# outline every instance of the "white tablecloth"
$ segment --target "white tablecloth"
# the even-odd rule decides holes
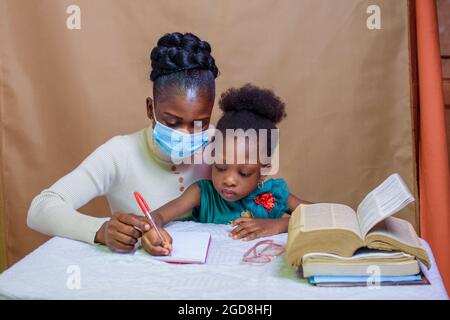
[[[428,244],[422,241],[431,256],[432,270],[424,271],[432,285],[382,287],[378,289],[365,287],[343,288],[323,288],[312,286],[296,274],[295,270],[287,265],[284,255],[263,266],[241,263],[242,253],[259,240],[247,242],[232,239],[227,235],[231,228],[225,225],[201,224],[190,222],[174,222],[168,226],[168,230],[187,231],[207,231],[211,233],[212,240],[206,265],[178,265],[155,261],[141,249],[133,254],[124,254],[114,253],[104,246],[96,246],[57,237],[53,238],[25,257],[0,275],[0,296],[4,298],[37,299],[448,299],[438,270]],[[285,243],[288,234],[282,234],[270,237],[279,243]]]

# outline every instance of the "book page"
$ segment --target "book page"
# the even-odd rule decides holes
[[[377,224],[369,233],[369,235],[376,234],[380,234],[392,238],[409,246],[414,247],[420,248],[422,247],[419,239],[414,229],[411,224],[407,221],[397,218],[393,217],[389,217]]]
[[[367,195],[360,204],[357,209],[357,214],[363,238],[377,223],[378,223],[387,217],[396,213],[405,207],[405,206],[414,201],[414,198],[402,178],[397,174],[393,174]]]
[[[302,203],[302,219],[301,223],[304,231],[309,231],[325,229],[347,229],[355,233],[362,238],[356,215],[355,211],[351,208],[345,205],[330,203],[317,203],[319,204],[303,205]]]

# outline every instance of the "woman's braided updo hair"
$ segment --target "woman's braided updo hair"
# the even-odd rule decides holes
[[[200,40],[199,38],[191,33],[182,34],[178,32],[169,33],[160,38],[156,46],[151,53],[152,71],[150,76],[150,80],[154,81],[161,76],[184,70],[198,69],[211,71],[215,78],[218,74],[218,70],[214,59],[211,55],[211,48],[208,42]]]
[[[190,89],[208,89],[210,93],[215,94],[215,79],[218,75],[219,71],[211,54],[211,48],[209,43],[200,39],[192,33],[184,33],[175,32],[166,34],[159,39],[156,46],[151,52],[151,62],[152,70],[149,78],[154,82],[154,92],[155,98],[163,92],[167,87],[178,86],[185,90]]]

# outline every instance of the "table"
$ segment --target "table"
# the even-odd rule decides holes
[[[172,223],[167,226],[169,231],[206,231],[211,233],[212,239],[209,254],[205,265],[182,265],[170,264],[154,260],[141,249],[132,254],[121,254],[112,252],[105,246],[88,244],[72,240],[55,237],[46,242],[0,275],[0,296],[4,299],[422,299],[448,299],[443,283],[428,244],[421,240],[430,255],[433,268],[424,271],[432,285],[383,287],[376,289],[365,287],[343,288],[322,288],[313,286],[298,276],[294,269],[287,265],[284,255],[265,265],[250,265],[241,262],[242,254],[260,239],[247,242],[231,239],[228,234],[232,227],[226,225],[202,224],[189,221]],[[279,243],[286,243],[287,233],[268,237]]]

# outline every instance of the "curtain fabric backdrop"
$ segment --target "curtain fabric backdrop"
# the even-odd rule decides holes
[[[420,213],[421,211],[420,222],[423,237],[428,241],[433,251],[444,282],[447,290],[450,292],[450,179],[445,121],[439,41],[436,5],[435,1],[419,0],[416,2],[419,75],[420,103],[420,144],[419,151]]]
[[[238,86],[249,82],[272,89],[286,101],[288,117],[281,123],[280,160],[280,176],[286,178],[292,192],[313,202],[341,202],[355,208],[367,193],[393,172],[399,172],[418,199],[412,117],[411,67],[409,33],[408,1],[404,0],[292,0],[288,1],[262,0],[245,1],[173,0],[107,0],[52,1],[0,0],[1,122],[0,126],[1,224],[7,266],[11,265],[49,238],[26,227],[27,210],[33,197],[73,169],[97,147],[113,136],[130,133],[149,125],[145,108],[145,98],[151,95],[149,52],[161,35],[172,31],[192,32],[211,43],[221,74],[217,80],[217,95],[231,86]],[[81,28],[73,30],[66,28],[67,8],[76,2],[81,11]],[[103,199],[97,199],[80,211],[97,216],[111,215]],[[367,24],[371,4],[381,9],[381,29],[370,30]],[[397,215],[412,222],[418,231],[418,203],[416,202]],[[216,106],[213,117],[214,123],[221,114]]]

